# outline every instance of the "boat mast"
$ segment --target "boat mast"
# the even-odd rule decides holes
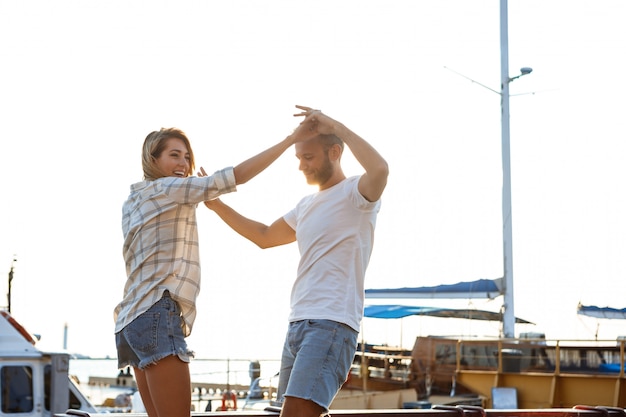
[[[509,112],[509,83],[512,81],[509,76],[508,59],[508,9],[507,0],[500,0],[500,36],[501,58],[501,100],[502,158],[503,181],[502,192],[503,249],[504,298],[503,303],[503,336],[507,338],[513,338],[515,334],[514,294],[513,277],[512,225],[511,182],[510,159],[510,135]]]

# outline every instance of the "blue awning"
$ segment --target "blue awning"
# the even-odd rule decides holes
[[[495,321],[501,321],[503,317],[501,313],[487,311],[483,310],[467,309],[457,309],[417,306],[395,305],[369,305],[364,307],[364,316],[371,318],[397,319],[413,315],[419,315],[439,317]],[[533,324],[523,319],[516,318],[516,323],[527,324]]]
[[[578,303],[577,314],[582,315],[599,318],[616,319],[626,319],[626,308],[618,309],[609,307],[587,306]]]
[[[418,299],[429,298],[444,298],[448,299],[455,298],[483,298],[492,299],[504,293],[503,278],[496,279],[481,279],[469,282],[460,282],[455,284],[420,287],[408,287],[388,289],[365,289],[365,298],[383,298],[387,299],[404,298]]]

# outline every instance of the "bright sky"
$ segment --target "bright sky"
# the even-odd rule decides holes
[[[121,207],[132,183],[141,180],[140,150],[145,134],[161,127],[178,126],[190,136],[198,163],[211,171],[235,164],[282,139],[296,126],[295,103],[320,108],[371,142],[389,162],[391,173],[379,216],[376,242],[366,281],[367,288],[433,285],[502,276],[500,97],[445,67],[498,91],[500,82],[499,2],[480,0],[322,0],[318,1],[268,0],[179,1],[0,0],[0,111],[3,123],[2,201],[0,215],[0,270],[8,272],[16,254],[11,311],[29,330],[42,334],[42,348],[62,349],[64,323],[68,323],[68,350],[94,356],[115,355],[112,309],[121,298],[125,277],[122,255]],[[626,3],[621,0],[527,0],[509,2],[509,60],[511,77],[522,67],[533,67],[533,73],[511,83],[511,140],[515,314],[537,324],[515,329],[542,333],[551,338],[604,338],[626,334],[625,324],[576,316],[577,303],[625,308],[626,248],[624,134]],[[298,259],[296,245],[262,251],[230,230],[213,213],[199,206],[203,286],[198,302],[199,314],[189,344],[201,358],[278,358],[285,329],[289,294]],[[268,223],[283,215],[313,188],[306,185],[291,148],[270,168],[224,200],[248,216]],[[366,318],[363,331],[368,342],[397,344],[399,332],[408,348],[417,333],[483,334],[475,323],[456,329],[451,320],[414,318],[391,322]],[[454,301],[444,305],[499,310],[502,298],[490,301]],[[344,160],[347,175],[362,171],[348,153]],[[498,334],[498,324],[490,323],[484,333]],[[442,305],[430,300],[414,300],[416,305]],[[0,280],[0,292],[6,295],[6,280]]]

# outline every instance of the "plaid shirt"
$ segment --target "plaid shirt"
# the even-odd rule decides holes
[[[115,333],[119,332],[137,317],[146,311],[163,296],[164,290],[169,290],[171,297],[180,304],[184,323],[184,333],[187,337],[191,332],[196,313],[195,302],[200,289],[200,265],[196,210],[198,203],[216,198],[222,194],[237,191],[233,167],[215,172],[212,176],[183,178],[175,177],[165,177],[152,181],[143,181],[132,185],[130,194],[123,206],[123,216],[122,223],[124,239],[123,251],[126,265],[127,278],[122,302],[114,309]]]

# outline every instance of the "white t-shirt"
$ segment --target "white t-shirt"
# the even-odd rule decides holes
[[[376,202],[369,202],[358,192],[358,182],[360,177],[351,177],[330,188],[303,198],[294,209],[285,215],[284,220],[295,230],[301,257],[295,282],[292,288],[290,322],[306,319],[326,319],[343,323],[358,331],[363,314],[364,294],[364,277],[372,251],[376,219],[380,206],[380,200]]]

